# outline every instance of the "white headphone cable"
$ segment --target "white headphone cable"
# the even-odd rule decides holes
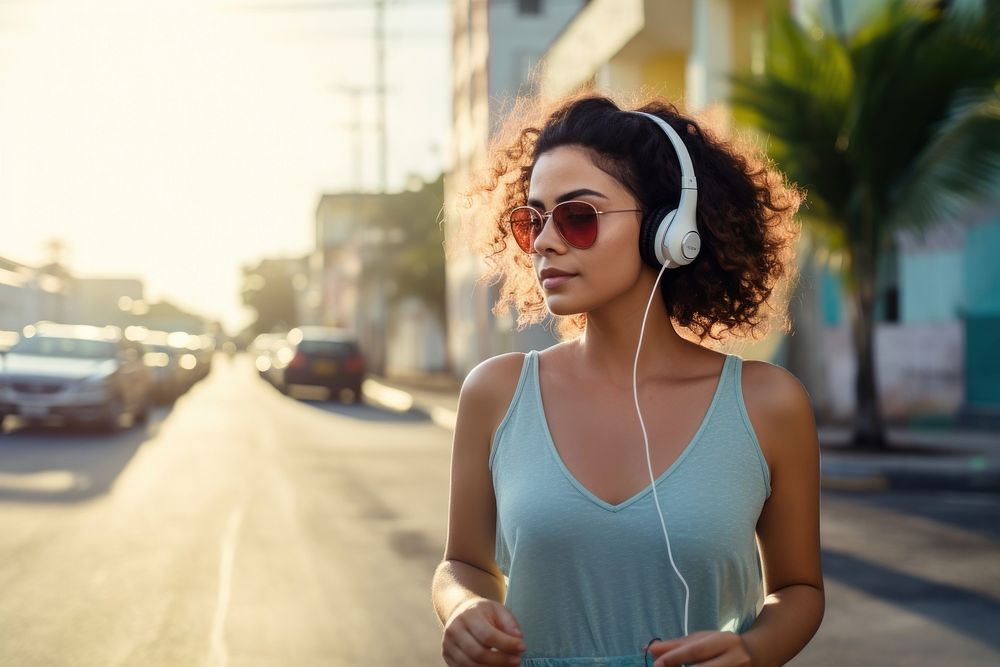
[[[657,294],[660,281],[667,268],[664,264],[654,284],[643,318],[633,366],[633,395],[636,409],[642,431],[645,446],[646,458],[651,484],[651,490],[665,539],[670,562],[677,576],[682,583],[685,591],[684,628],[684,636],[688,636],[688,615],[690,592],[687,582],[681,574],[674,561],[672,551],[664,517],[659,502],[655,486],[656,482],[652,468],[648,437],[639,402],[637,387],[637,369],[641,345],[648,316],[652,302]]]

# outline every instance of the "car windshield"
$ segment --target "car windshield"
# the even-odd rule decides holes
[[[117,346],[113,342],[96,340],[63,337],[35,336],[21,341],[10,350],[10,354],[21,354],[89,359],[107,359],[116,357]]]
[[[303,340],[299,346],[299,350],[304,354],[322,356],[346,356],[354,353],[355,349],[355,345],[350,342],[313,340]]]

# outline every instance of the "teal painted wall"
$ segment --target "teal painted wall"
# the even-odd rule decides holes
[[[1000,261],[1000,218],[992,223],[974,226],[968,230],[964,271],[966,299],[966,403],[976,408],[1000,409]]]
[[[965,305],[969,313],[980,316],[1000,315],[1000,218],[992,223],[974,226],[968,230],[963,271],[966,297]]]
[[[829,267],[823,266],[819,271],[818,285],[820,290],[820,300],[824,325],[831,327],[838,327],[844,319],[842,310],[844,297],[842,292],[843,284],[838,274],[831,271]]]
[[[960,319],[961,309],[967,298],[964,292],[965,272],[964,249],[957,249],[899,255],[900,277],[900,323],[922,323]]]
[[[1000,315],[988,316],[971,315],[966,320],[966,347],[965,354],[966,404],[978,408],[1000,408],[1000,349],[997,344],[1000,339]]]

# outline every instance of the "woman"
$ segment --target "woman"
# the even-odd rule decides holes
[[[606,666],[781,665],[797,654],[815,633],[823,616],[824,598],[819,552],[819,453],[810,399],[798,380],[779,367],[712,350],[707,344],[761,334],[780,309],[772,303],[793,276],[792,248],[799,194],[748,149],[720,142],[668,104],[652,100],[638,109],[656,118],[624,111],[606,97],[586,96],[568,100],[534,125],[526,113],[511,114],[521,125],[510,140],[501,140],[480,193],[493,200],[494,223],[482,247],[501,283],[501,304],[516,305],[522,325],[550,314],[562,318],[563,342],[539,353],[499,355],[477,366],[462,387],[453,447],[448,538],[444,559],[434,575],[433,602],[444,628],[442,650],[447,665]],[[671,257],[658,231],[686,214],[690,218],[681,255]]]

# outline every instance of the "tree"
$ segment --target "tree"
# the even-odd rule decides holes
[[[274,260],[262,260],[257,267],[251,268],[244,267],[244,284],[242,290],[243,304],[257,310],[257,318],[251,326],[254,334],[287,331],[299,324],[296,303],[296,294],[288,261]]]
[[[815,21],[801,24],[776,4],[771,7],[763,72],[733,77],[734,116],[765,133],[770,156],[808,195],[802,217],[815,233],[844,257],[844,278],[852,299],[852,336],[858,362],[853,444],[868,448],[886,448],[887,442],[875,385],[874,314],[876,277],[879,265],[899,229],[920,230],[958,218],[968,205],[996,196],[1000,175],[1000,6],[997,0],[924,3],[891,0],[852,35],[831,34]]]
[[[389,296],[390,301],[395,304],[407,298],[417,298],[435,315],[443,332],[445,328],[445,269],[444,238],[440,223],[443,200],[443,174],[433,182],[424,184],[419,189],[385,196],[381,201],[382,211],[376,223],[384,230],[378,261],[365,267],[366,275],[390,282],[394,287]]]

